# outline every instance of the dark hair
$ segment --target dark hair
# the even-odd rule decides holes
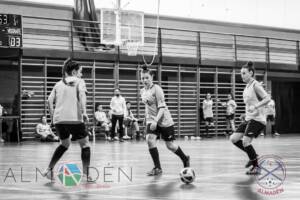
[[[126,104],[130,103],[131,105],[131,102],[130,101],[126,101]]]
[[[254,77],[255,71],[254,65],[252,61],[249,61],[244,65],[241,67],[244,68],[248,69],[249,73],[251,70],[253,73],[252,77],[253,75]]]
[[[68,58],[64,63],[62,71],[62,75],[64,79],[65,75],[65,74],[72,75],[72,71],[75,70],[79,70],[80,66],[77,62],[74,61],[70,58]]]
[[[44,116],[45,117],[47,121],[47,117],[44,115],[43,114],[40,118],[41,122]]]
[[[154,76],[154,72],[151,70],[146,66],[142,66],[141,74],[142,73],[148,73],[152,76]]]
[[[102,104],[98,103],[97,103],[95,105],[95,111],[97,111],[99,106],[101,105],[103,109],[103,107]]]

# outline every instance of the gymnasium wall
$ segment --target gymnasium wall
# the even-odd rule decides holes
[[[155,79],[164,89],[168,106],[174,118],[176,129],[178,135],[198,135],[204,132],[204,128],[201,119],[201,103],[206,93],[211,93],[214,99],[218,98],[224,101],[228,93],[234,93],[238,105],[237,116],[244,112],[244,105],[242,101],[242,92],[244,85],[239,76],[239,66],[249,60],[255,61],[258,70],[257,78],[266,83],[270,73],[283,71],[289,75],[299,74],[299,42],[300,32],[266,27],[250,26],[235,24],[186,19],[163,16],[161,20],[161,33],[158,48],[161,48],[161,63],[157,56],[152,69],[157,71]],[[107,52],[98,51],[90,52],[85,51],[72,27],[72,9],[68,7],[44,5],[14,1],[0,1],[0,12],[5,13],[23,14],[23,35],[24,39],[22,63],[20,90],[26,89],[35,92],[34,98],[21,100],[21,126],[23,133],[23,137],[33,138],[34,128],[41,115],[47,114],[46,100],[53,86],[61,77],[61,67],[64,59],[72,54],[84,67],[84,76],[88,89],[88,113],[92,120],[95,105],[101,102],[107,110],[114,86],[118,85],[121,89],[125,98],[132,102],[134,114],[139,117],[143,117],[144,107],[139,98],[139,91],[142,86],[139,80],[138,65],[143,64],[141,54],[145,55],[149,63],[153,50],[156,55],[159,49],[154,49],[156,40],[155,15],[145,15],[145,47],[139,50],[137,57],[127,57],[127,49],[114,50]],[[210,134],[221,134],[225,129],[225,109],[215,103],[214,107],[215,121],[216,126]],[[93,119],[89,124],[93,126]]]
[[[161,16],[160,20],[162,47],[162,53],[165,58],[163,61],[170,62],[178,57],[197,60],[200,53],[202,64],[232,66],[236,60],[243,62],[251,59],[256,62],[270,62],[269,70],[284,70],[299,71],[297,57],[299,54],[299,46],[300,32],[295,30],[283,29],[269,27],[211,21]],[[84,51],[84,47],[80,43],[79,39],[74,30],[72,32],[72,8],[67,6],[60,6],[14,1],[8,1],[4,0],[0,2],[0,12],[5,13],[13,13],[23,15],[24,49],[44,49],[62,51]],[[145,46],[137,53],[150,56],[157,52],[154,48],[156,33],[156,16],[145,14]],[[127,54],[127,49],[121,48],[121,53]],[[116,54],[116,51],[111,51],[110,54]],[[166,60],[167,56],[171,58],[171,61]]]

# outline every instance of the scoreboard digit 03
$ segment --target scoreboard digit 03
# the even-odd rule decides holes
[[[0,14],[0,48],[21,48],[22,46],[22,17],[21,15],[9,14]]]

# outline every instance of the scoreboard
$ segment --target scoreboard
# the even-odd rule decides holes
[[[21,15],[9,14],[1,14],[0,12],[0,48],[21,48],[22,46],[22,17]]]

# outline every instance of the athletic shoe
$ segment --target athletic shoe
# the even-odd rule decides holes
[[[86,174],[83,174],[81,179],[81,183],[95,183],[95,182],[91,177]]]
[[[113,139],[117,141],[118,139],[119,141],[119,139],[116,135]]]
[[[121,138],[120,137],[119,142],[124,142],[124,140],[125,139]]]
[[[184,163],[184,167],[190,167],[190,156],[187,155],[187,157],[186,155],[187,159]]]
[[[163,174],[162,173],[162,169],[157,168],[153,168],[151,171],[147,172],[147,175],[150,176],[155,176]]]
[[[0,143],[4,143],[6,141],[4,139],[0,138]]]
[[[123,137],[124,140],[131,139],[129,136],[126,135],[124,136]]]
[[[264,136],[264,133],[260,133],[260,136]]]
[[[277,131],[276,133],[275,131],[274,136],[280,136],[280,135]]]
[[[261,169],[257,166],[253,166],[253,167],[245,173],[248,175],[260,175],[261,173]]]
[[[250,159],[245,166],[245,168],[250,168],[248,167],[252,166],[252,161]]]
[[[245,166],[245,168],[248,168],[253,165],[253,163],[250,159]],[[256,155],[256,159],[258,159],[258,155]]]
[[[49,168],[47,168],[42,174],[42,176],[47,178],[48,179],[52,181],[54,180],[54,177],[53,170]]]

